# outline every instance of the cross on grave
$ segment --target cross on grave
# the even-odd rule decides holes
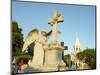
[[[61,46],[65,48],[64,49],[62,52],[62,59],[64,59],[64,50],[68,50],[68,46],[64,46],[64,42],[61,42]]]
[[[48,24],[50,24],[52,27],[51,39],[51,43],[57,43],[57,39],[58,31],[58,23],[63,22],[64,21],[64,17],[57,11],[56,10],[53,14],[52,18],[49,19]]]

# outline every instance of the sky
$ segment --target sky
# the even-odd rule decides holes
[[[66,47],[67,46],[68,46],[68,50],[65,51],[65,54],[71,54],[73,51],[73,46],[75,42],[76,36],[76,32],[81,44],[81,48],[83,49],[88,47],[89,48],[95,48],[95,29],[96,23],[95,19],[96,15],[95,12],[96,8],[95,6],[79,5],[63,4],[58,4],[42,3],[26,2],[19,2],[13,1],[12,4],[12,21],[16,21],[18,23],[19,27],[23,28],[22,29],[22,33],[24,34],[24,39],[25,39],[28,33],[29,32],[33,29],[36,28],[40,30],[40,31],[44,30],[46,31],[50,31],[52,27],[52,26],[48,24],[48,20],[52,17],[53,12],[57,10],[58,11],[64,16],[64,22],[58,24],[58,28],[61,33],[62,34],[59,34],[58,38],[58,42],[64,41]]]

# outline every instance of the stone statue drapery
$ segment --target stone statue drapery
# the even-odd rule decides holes
[[[34,48],[34,54],[31,65],[32,66],[36,67],[44,65],[43,64],[44,59],[43,61],[44,55],[44,51],[43,46],[45,46],[47,42],[47,36],[46,32],[42,31],[43,32],[40,32],[36,29],[34,29],[30,32],[29,33],[27,37],[23,46],[22,52],[23,50],[24,52],[26,48],[27,49],[30,44],[34,42],[35,43]]]

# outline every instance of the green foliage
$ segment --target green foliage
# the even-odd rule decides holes
[[[70,60],[70,54],[66,55],[64,55],[64,61],[67,62],[67,60]]]
[[[96,50],[94,49],[90,49],[88,48],[86,49],[81,52],[77,53],[77,55],[78,59],[86,63],[90,66],[91,69],[96,68]]]
[[[32,56],[28,55],[19,55],[21,56],[17,56],[16,58],[16,62],[17,66],[19,62],[22,58],[23,59],[25,64],[29,61],[27,60],[32,60]]]
[[[23,38],[22,29],[18,27],[18,23],[14,21],[12,23],[12,52],[13,56],[15,56],[20,55],[22,51],[20,50],[22,50],[23,42]]]

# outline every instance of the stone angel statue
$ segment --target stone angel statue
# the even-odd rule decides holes
[[[38,29],[32,29],[34,30],[30,31],[27,37],[23,46],[22,51],[25,51],[31,43],[34,43],[34,49],[33,54],[34,52],[33,56],[34,54],[32,61],[29,65],[30,66],[35,67],[42,66],[44,61],[44,46],[48,45],[47,44],[47,36],[51,35],[50,34],[50,32],[46,33],[48,32],[42,31],[40,33]]]

